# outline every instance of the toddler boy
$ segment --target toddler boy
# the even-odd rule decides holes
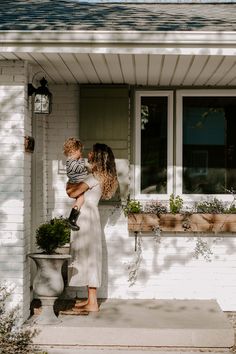
[[[67,158],[66,163],[66,171],[68,179],[67,183],[76,184],[83,181],[88,174],[88,170],[85,165],[85,161],[82,157],[83,146],[80,140],[75,138],[71,137],[64,142],[63,149],[64,154]],[[76,198],[76,201],[72,208],[71,212],[69,216],[68,221],[70,228],[75,231],[80,229],[76,223],[80,213],[80,209],[84,201],[84,195],[82,194]]]

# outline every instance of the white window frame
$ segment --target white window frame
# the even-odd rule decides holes
[[[182,174],[183,170],[183,157],[182,159],[183,151],[183,97],[208,97],[206,96],[215,97],[236,97],[236,90],[232,89],[197,89],[195,90],[177,90],[176,93],[176,147],[176,152],[175,183],[176,187],[175,194],[180,196],[186,201],[198,201],[204,198],[211,197],[215,197],[223,201],[232,201],[232,196],[229,194],[182,194],[183,186]]]
[[[170,195],[173,191],[173,91],[136,91],[135,96],[135,156],[134,177],[134,190],[135,198],[140,199],[146,200],[151,199],[168,200]],[[141,171],[141,97],[167,97],[167,194],[141,194],[141,185],[140,181]]]

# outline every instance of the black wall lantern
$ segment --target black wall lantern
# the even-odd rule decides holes
[[[33,109],[34,113],[41,114],[50,114],[51,112],[52,99],[52,95],[48,88],[47,87],[47,80],[43,77],[40,81],[40,85],[42,85],[37,88],[33,88],[35,87],[31,84],[28,84],[28,95],[31,96],[35,93],[34,100],[34,107]]]

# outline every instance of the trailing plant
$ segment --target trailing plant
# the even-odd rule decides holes
[[[36,231],[36,244],[39,248],[43,250],[43,252],[47,254],[51,254],[55,252],[55,250],[59,247],[61,247],[67,243],[70,242],[70,229],[68,225],[67,220],[61,217],[59,218],[54,218],[49,221],[44,223],[40,225]]]
[[[38,332],[35,330],[20,327],[18,323],[18,310],[16,307],[9,310],[7,310],[7,302],[11,293],[8,286],[5,284],[0,284],[0,353],[3,354],[47,354],[46,352],[42,353],[43,352],[39,353],[38,348],[33,347],[33,338]]]
[[[129,286],[133,286],[135,283],[137,279],[138,275],[138,271],[139,271],[142,260],[142,237],[139,235],[137,235],[137,243],[135,252],[134,259],[128,266],[129,274],[128,278]]]
[[[128,198],[125,204],[122,205],[122,209],[123,209],[125,215],[127,216],[132,213],[138,213],[142,212],[142,207],[141,202],[134,199],[130,199]]]
[[[184,230],[184,231],[188,232],[186,231],[191,231],[191,222],[190,217],[192,214],[193,213],[189,211],[185,211],[183,214],[184,218],[183,216],[182,226]]]
[[[183,200],[179,195],[175,196],[173,193],[170,195],[169,202],[170,212],[174,214],[180,213],[181,210],[183,206]]]

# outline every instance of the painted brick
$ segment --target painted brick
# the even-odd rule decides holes
[[[3,66],[1,70],[1,74],[4,75],[15,75],[16,73],[16,69],[13,65],[12,67],[6,66],[5,67]],[[25,75],[25,69],[23,65],[22,67],[18,67],[17,69],[17,73],[23,75]],[[2,64],[1,65],[2,67]]]
[[[0,75],[0,83],[8,83],[13,82],[13,76],[11,75]]]
[[[23,74],[21,75],[14,75],[13,77],[13,81],[17,83],[25,83],[26,81],[25,75]]]
[[[0,266],[0,280],[11,280],[11,283],[17,285],[17,291],[12,299],[12,304],[17,303],[22,311],[20,315],[22,320],[26,314],[24,307],[29,307],[29,302],[27,298],[29,291],[26,287],[26,282],[29,286],[29,277],[28,266],[26,260],[26,255],[30,241],[30,213],[24,216],[25,211],[24,206],[30,204],[30,173],[25,172],[31,167],[30,158],[25,156],[24,147],[24,135],[31,132],[31,125],[27,110],[28,99],[25,84],[26,80],[27,66],[24,62],[12,61],[1,61],[0,66],[1,70],[0,79],[0,144],[1,151],[0,164],[0,197],[1,201],[0,220],[0,235],[1,239]],[[22,279],[22,285],[18,282]]]
[[[8,67],[12,67],[16,68],[17,71],[19,68],[20,67],[24,67],[25,65],[23,61],[13,60],[12,61],[8,60],[2,60],[1,63],[1,68]]]

